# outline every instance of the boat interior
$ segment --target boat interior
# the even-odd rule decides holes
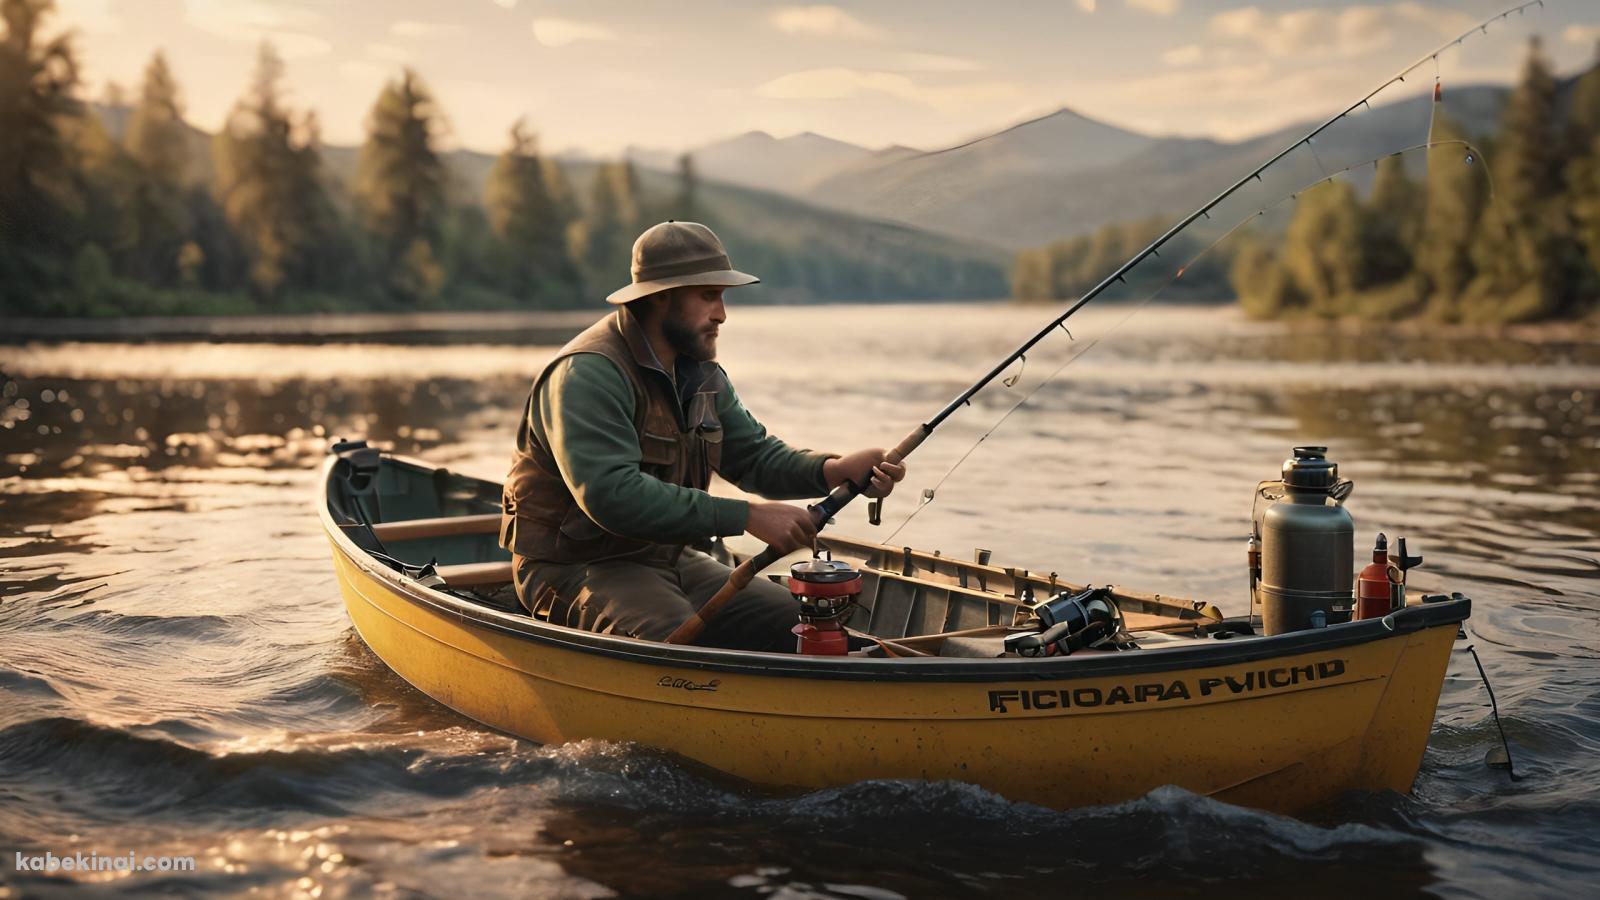
[[[334,522],[361,550],[436,590],[504,613],[526,615],[513,590],[511,554],[499,545],[501,485],[360,445],[337,445],[340,458],[327,481],[327,507]],[[905,547],[893,547],[825,533],[819,536],[818,553],[850,563],[862,576],[862,589],[847,629],[860,656],[998,657],[1008,655],[1007,636],[1040,632],[1039,605],[1060,596],[1084,591],[1088,586],[1048,573],[992,564],[988,550],[976,550],[971,560]],[[1248,617],[1227,619],[1212,605],[1110,588],[1120,618],[1115,640],[1084,649],[1105,652],[1256,635]],[[722,541],[714,540],[698,548],[733,566],[740,560]],[[771,567],[764,575],[785,583],[790,564],[810,556],[800,553]]]

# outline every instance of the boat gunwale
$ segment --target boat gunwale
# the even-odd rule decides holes
[[[326,533],[349,563],[411,603],[523,641],[610,657],[624,662],[753,675],[853,681],[911,682],[937,679],[940,685],[1016,681],[1064,681],[1120,675],[1157,673],[1220,665],[1234,665],[1357,645],[1464,621],[1470,616],[1471,599],[1464,598],[1407,607],[1383,617],[1267,637],[1207,642],[1205,646],[1171,647],[1116,653],[1023,659],[825,657],[664,644],[573,629],[498,610],[424,586],[366,554],[336,523],[329,508],[329,482],[339,457],[330,453],[318,480],[318,513]],[[410,460],[383,454],[401,463],[418,463]]]

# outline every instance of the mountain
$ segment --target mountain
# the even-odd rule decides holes
[[[759,296],[765,302],[904,300],[984,299],[1008,296],[1011,253],[991,244],[930,233],[901,223],[881,221],[822,207],[791,197],[732,184],[705,182],[699,186],[697,200],[701,218],[715,229],[738,266],[763,278]],[[672,197],[678,186],[676,175],[640,167],[638,173],[641,190],[648,199]],[[562,163],[579,200],[588,200],[596,163],[564,159]]]
[[[889,219],[964,239],[986,241],[1017,249],[1091,231],[1103,225],[1161,214],[1179,214],[1196,207],[1318,124],[1308,121],[1239,142],[1141,135],[1064,110],[946,150],[854,166],[822,181],[805,196],[815,202],[868,216]],[[1278,169],[1284,194],[1329,171],[1425,141],[1432,99],[1420,96],[1353,113],[1348,125],[1330,130],[1315,145],[1316,155],[1299,150],[1292,166]],[[1473,133],[1485,133],[1495,126],[1508,89],[1480,85],[1447,91],[1445,110]]]
[[[818,182],[840,169],[874,157],[874,152],[859,146],[810,132],[779,139],[763,131],[752,131],[689,151],[698,175],[704,179],[797,195],[805,194]],[[627,155],[639,165],[668,172],[677,170],[678,155],[664,151],[630,148]]]

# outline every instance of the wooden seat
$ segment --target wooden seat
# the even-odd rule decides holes
[[[473,534],[496,534],[501,526],[501,514],[490,514],[417,519],[378,523],[371,526],[373,531],[380,541],[401,541]]]
[[[469,587],[494,586],[510,583],[513,579],[513,567],[510,561],[489,562],[436,566],[436,571],[449,587]]]

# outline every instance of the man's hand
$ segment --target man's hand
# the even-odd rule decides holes
[[[890,463],[884,460],[888,452],[880,448],[869,448],[841,457],[827,460],[824,465],[824,477],[831,488],[847,481],[853,484],[860,484],[870,477],[871,481],[864,495],[870,498],[885,497],[891,493],[895,484],[903,479],[906,473],[906,465]]]
[[[785,553],[815,546],[817,531],[810,514],[806,509],[781,502],[750,502],[746,532]]]

